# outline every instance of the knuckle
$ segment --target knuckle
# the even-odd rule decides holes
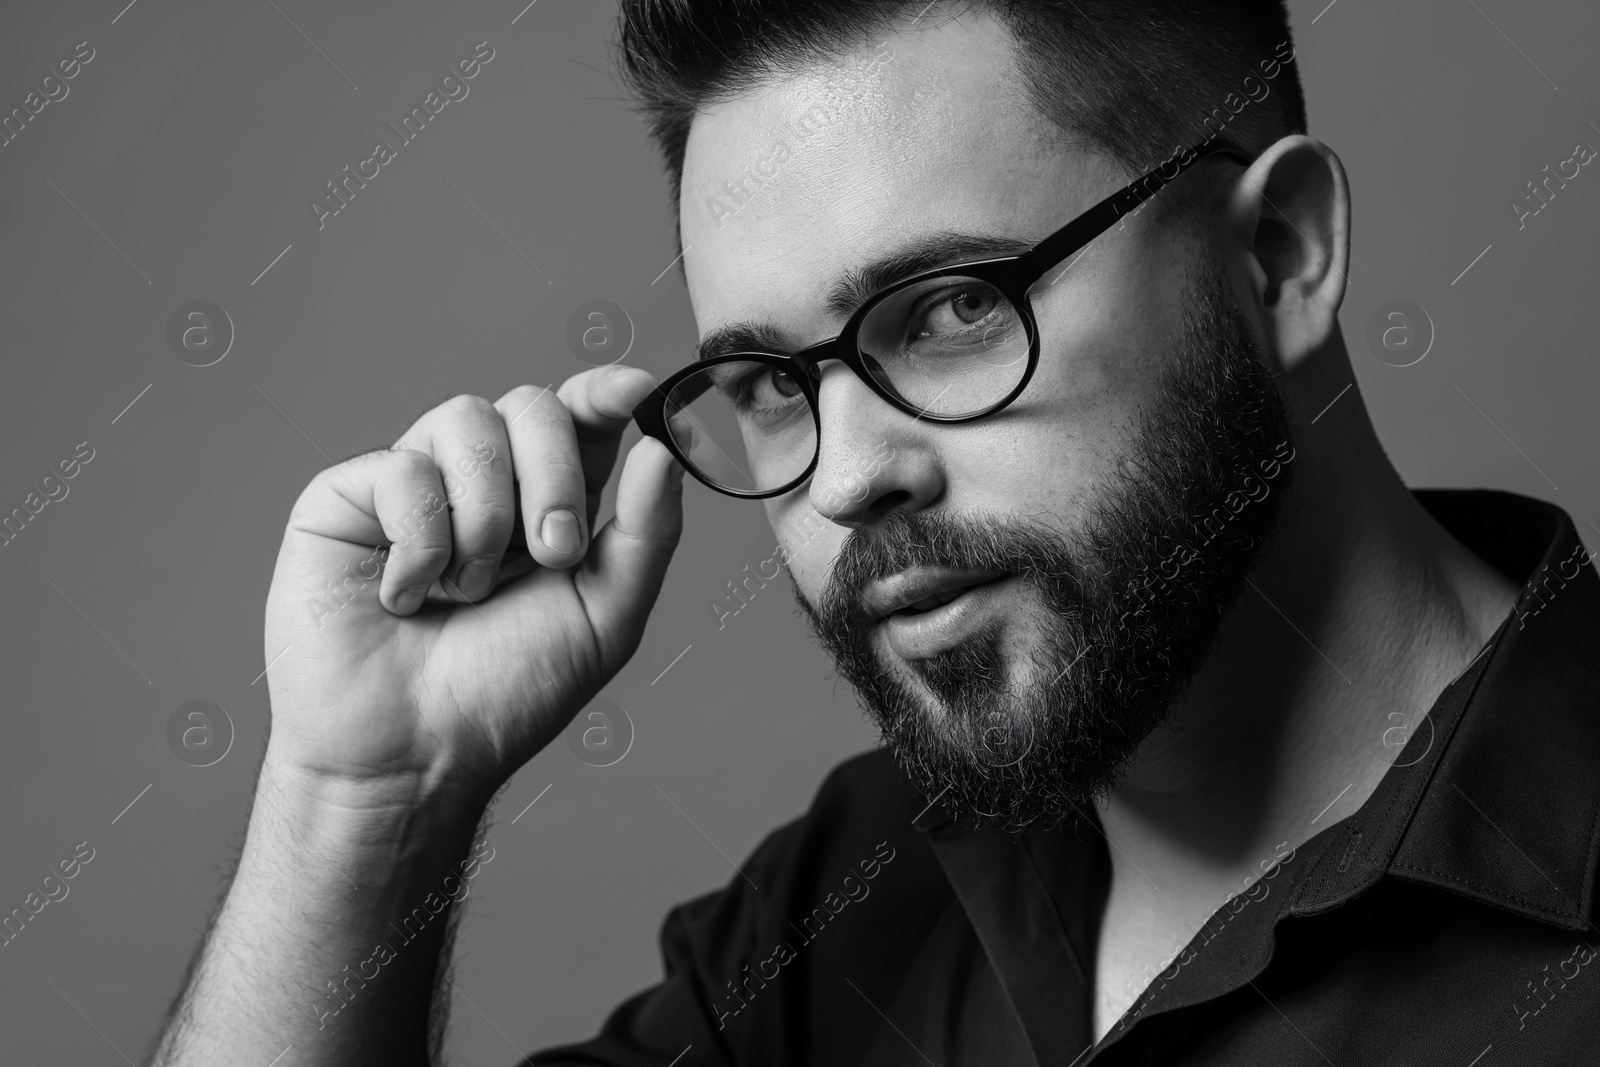
[[[436,410],[444,415],[460,419],[481,419],[494,413],[493,404],[484,398],[469,394],[458,394],[440,404]]]
[[[495,498],[485,500],[476,507],[471,509],[469,515],[463,516],[475,525],[493,530],[508,529],[514,524],[516,514],[514,505],[508,500]]]
[[[564,432],[571,434],[571,420],[564,406],[552,407],[541,403],[527,410],[520,418],[535,432],[542,435],[558,435]]]
[[[606,380],[606,373],[615,369],[611,366],[588,369],[574,374],[563,381],[554,394],[564,404],[571,405],[583,396],[594,382]]]
[[[353,478],[357,473],[369,469],[373,463],[380,463],[389,450],[385,447],[379,447],[355,454],[321,469],[308,484],[308,488],[317,487],[338,480]]]
[[[633,379],[649,382],[653,387],[657,381],[656,376],[644,368],[619,363],[608,365],[597,369],[594,381],[600,383],[610,383],[618,380]]]
[[[584,483],[581,463],[575,453],[568,449],[553,449],[542,453],[538,456],[539,472],[539,480],[549,485],[550,489],[560,492],[568,491],[574,483],[580,486]]]
[[[296,518],[323,510],[339,500],[349,500],[360,493],[352,487],[362,484],[352,460],[321,469],[308,481],[296,499],[291,513]]]
[[[536,402],[542,402],[543,394],[549,391],[548,387],[542,387],[529,384],[524,384],[515,387],[506,393],[500,402],[508,406],[515,405],[514,410],[519,410],[523,407]]]
[[[301,494],[302,501],[318,495],[331,488],[333,483],[340,478],[344,468],[344,463],[320,469],[310,480]]]
[[[329,505],[340,497],[339,487],[334,483],[337,477],[335,468],[327,468],[312,477],[299,494],[290,512],[289,523],[291,527],[311,516],[323,513]]]
[[[430,455],[410,445],[398,445],[391,451],[391,460],[397,472],[409,482],[430,482],[436,469],[436,464]]]
[[[409,495],[386,521],[386,526],[392,527],[395,542],[399,544],[424,543],[436,540],[448,542],[449,524],[447,513],[447,501],[443,494],[432,488]]]
[[[402,546],[402,560],[409,563],[412,568],[424,572],[441,572],[451,558],[452,548],[447,539],[435,538],[420,539]]]

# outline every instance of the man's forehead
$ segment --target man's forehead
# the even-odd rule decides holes
[[[894,270],[1012,251],[1039,237],[1038,218],[1053,219],[1094,163],[1031,105],[1017,70],[1009,33],[982,11],[908,30],[892,28],[836,61],[824,61],[778,77],[702,111],[690,130],[683,174],[680,221],[691,299],[708,348],[722,344],[712,331],[744,324],[787,337],[789,348],[826,336],[827,321],[845,318],[863,293],[893,278]]]

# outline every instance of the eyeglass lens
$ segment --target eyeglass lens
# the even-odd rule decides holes
[[[1024,317],[997,288],[981,279],[948,275],[927,279],[893,292],[876,303],[861,322],[857,345],[868,371],[882,388],[915,409],[936,415],[956,416],[981,412],[1008,396],[1022,380],[1028,366],[1029,338]],[[781,369],[751,359],[714,363],[685,378],[667,396],[666,413],[670,434],[696,473],[717,486],[739,492],[763,492],[777,489],[802,476],[817,452],[817,420],[801,385]]]

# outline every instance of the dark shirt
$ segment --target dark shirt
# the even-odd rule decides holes
[[[808,813],[771,834],[725,888],[673,909],[662,928],[665,980],[620,1005],[592,1041],[533,1055],[524,1064],[703,1065],[1042,1065],[1435,1064],[1453,1067],[1600,1063],[1600,930],[1594,923],[1600,800],[1600,582],[1567,514],[1547,503],[1491,491],[1417,491],[1417,499],[1461,542],[1524,589],[1491,642],[1385,756],[1393,765],[1359,811],[1263,861],[1263,877],[1221,907],[1097,1045],[1091,1035],[1095,939],[1111,876],[1106,842],[1091,813],[1063,830],[1020,837],[964,830],[904,781],[881,750],[847,761],[828,776]]]

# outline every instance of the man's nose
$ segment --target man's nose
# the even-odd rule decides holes
[[[922,509],[938,499],[944,491],[943,476],[933,438],[939,427],[898,410],[879,397],[847,367],[832,362],[822,367],[818,394],[820,429],[818,464],[810,483],[809,497],[812,508],[832,522],[852,528],[878,521],[897,508]]]

